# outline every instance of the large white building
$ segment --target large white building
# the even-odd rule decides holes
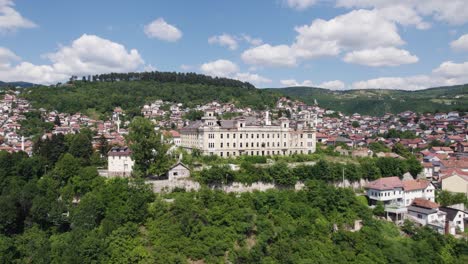
[[[259,119],[252,117],[241,117],[231,120],[217,120],[213,110],[207,110],[202,120],[196,121],[181,129],[181,146],[190,151],[198,148],[205,155],[216,155],[224,157],[246,155],[257,155],[261,156],[274,155],[309,154],[315,152],[316,146],[316,136],[315,123],[309,111],[303,111],[297,120],[291,121],[285,117],[279,118],[275,123],[271,121],[267,111],[263,119]]]
[[[108,177],[130,177],[133,169],[134,162],[131,157],[131,150],[127,147],[113,147],[108,153]]]

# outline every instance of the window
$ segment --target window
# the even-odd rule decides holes
[[[242,139],[242,134],[240,134],[240,138]]]
[[[223,148],[223,143],[220,143],[220,147]]]
[[[222,157],[223,156],[223,152],[220,152],[220,156]]]
[[[308,134],[308,137],[309,139],[312,138],[313,135],[312,134]]]
[[[227,134],[227,139],[229,139],[229,134]]]
[[[302,139],[303,138],[303,134],[300,134],[300,138]]]
[[[262,134],[262,140],[264,138],[264,134]]]
[[[233,134],[233,138],[235,139],[236,138],[236,134]]]
[[[233,147],[235,148],[236,147],[236,143],[233,143]]]
[[[220,138],[223,139],[223,134],[220,134]]]
[[[286,138],[286,134],[285,135],[284,133],[283,138]]]
[[[240,143],[240,148],[242,148],[242,143]]]
[[[270,138],[270,134],[267,134],[267,138]]]
[[[259,138],[259,134],[257,134],[257,138]]]
[[[417,214],[417,216],[420,220],[421,219],[423,218],[421,214]]]

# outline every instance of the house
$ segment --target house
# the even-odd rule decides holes
[[[439,210],[439,204],[422,198],[416,198],[408,208],[407,207],[408,213],[407,218],[423,226],[427,226],[434,229],[441,234],[445,234],[445,225],[446,217],[447,213],[443,211]]]
[[[187,178],[190,177],[190,169],[185,165],[181,162],[178,162],[178,163],[174,165],[170,168],[166,174],[169,180],[175,180],[183,178]]]
[[[108,177],[127,177],[131,176],[132,171],[134,163],[131,157],[131,150],[127,146],[123,147],[113,147],[108,153]]]
[[[402,181],[403,184],[404,194],[403,198],[405,206],[409,206],[414,200],[419,198],[423,198],[430,201],[435,202],[435,188],[433,184],[428,180],[420,179],[414,180],[408,180]]]
[[[464,229],[465,226],[468,222],[468,213],[464,212],[464,211],[453,208],[445,207],[441,207],[440,210],[446,213],[446,220],[448,221],[449,225],[449,233],[453,235],[457,233],[464,232],[465,228]]]
[[[451,175],[449,175],[441,177],[442,190],[445,190],[450,192],[459,193],[463,193],[468,196],[468,175],[462,174],[454,173]]]

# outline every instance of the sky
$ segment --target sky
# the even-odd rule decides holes
[[[258,87],[312,86],[339,90],[373,88],[415,90],[433,87],[468,83],[468,0],[209,0],[188,1],[184,0],[101,0],[97,1],[33,0],[0,0],[0,81],[25,81],[43,84],[53,84],[68,80],[71,75],[84,76],[102,73],[158,70],[163,71],[193,72],[248,81]]]

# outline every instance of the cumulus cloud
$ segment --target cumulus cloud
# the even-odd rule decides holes
[[[308,87],[313,86],[313,85],[312,81],[308,80],[304,80],[303,82],[299,82],[294,79],[287,79],[283,80],[280,80],[280,83],[285,86],[291,87],[298,86],[303,86]]]
[[[283,66],[290,67],[296,65],[296,57],[293,50],[289,46],[285,45],[272,46],[269,44],[264,44],[247,50],[242,53],[241,57],[244,62],[248,64],[260,65],[269,66]]]
[[[203,73],[213,76],[222,77],[228,77],[235,73],[239,71],[239,67],[234,63],[228,60],[220,59],[218,60],[209,62],[202,64],[200,68]]]
[[[361,81],[356,82],[351,85],[352,88],[357,89],[391,89],[412,90],[416,90],[439,86],[444,86],[468,83],[468,76],[465,75],[468,70],[468,62],[460,63],[456,63],[449,61],[443,63],[433,70],[431,74],[423,75],[418,75],[406,77],[384,77]]]
[[[285,3],[288,7],[299,10],[304,10],[316,4],[317,0],[284,0]]]
[[[0,0],[0,32],[14,31],[21,28],[33,28],[38,26],[35,23],[25,18],[18,12],[13,8],[14,4],[13,0]]]
[[[280,80],[280,83],[285,86],[292,87],[296,86],[305,87],[317,87],[329,89],[334,90],[344,89],[345,87],[345,83],[339,80],[336,80],[323,82],[319,84],[315,84],[311,81],[309,80],[305,80],[301,82],[299,82],[294,79],[287,79],[283,80]]]
[[[242,38],[248,43],[253,46],[258,46],[262,44],[263,43],[262,39],[259,38],[255,38],[251,36],[246,34],[242,34]]]
[[[254,73],[250,73],[246,72],[248,73],[237,73],[234,78],[242,81],[251,83],[256,84],[269,83],[273,82],[269,79],[258,74]]]
[[[411,9],[414,15],[410,16],[407,21],[414,21],[411,23],[421,26],[418,21],[422,21],[422,16],[432,16],[434,19],[447,22],[451,24],[463,24],[468,22],[468,5],[466,4],[466,0],[452,0],[448,1],[444,0],[394,0],[390,1],[386,0],[337,0],[337,7],[356,8],[374,8],[378,9],[389,8],[397,6],[400,6],[407,9]],[[402,15],[396,11],[393,15],[396,19]],[[423,29],[424,25],[422,25]]]
[[[177,41],[182,37],[182,33],[176,26],[169,24],[162,18],[158,18],[145,26],[144,29],[145,34],[150,38],[155,38],[166,41],[173,42]]]
[[[208,39],[208,43],[211,44],[218,44],[218,45],[227,47],[231,50],[236,50],[238,47],[238,43],[235,36],[223,33],[222,35],[214,36],[213,36]]]
[[[345,62],[358,64],[370,66],[374,67],[387,66],[398,66],[404,64],[410,64],[415,63],[419,60],[417,56],[411,55],[409,51],[392,47],[380,47],[375,49],[370,49],[355,51],[346,54],[344,58]]]
[[[458,39],[450,43],[451,48],[458,51],[468,51],[468,34],[465,34]]]
[[[10,55],[0,55],[0,64],[5,66],[0,73],[0,80],[9,81],[26,81],[38,83],[48,84],[66,80],[69,76],[74,75],[78,76],[114,72],[124,72],[133,71],[145,63],[136,49],[128,50],[122,45],[94,35],[83,35],[75,40],[68,46],[62,46],[56,52],[47,54],[44,56],[52,62],[46,65],[36,65],[29,62],[22,61],[17,64],[13,63],[20,58],[7,48],[1,48],[0,53]]]
[[[297,33],[295,41],[290,45],[281,45],[273,46],[269,44],[264,44],[260,46],[249,49],[243,52],[242,58],[245,63],[258,65],[271,66],[295,66],[299,60],[311,59],[324,56],[337,56],[343,52],[367,49],[375,49],[381,47],[394,47],[403,45],[405,43],[400,36],[395,22],[389,20],[382,16],[377,12],[372,10],[355,10],[350,12],[336,17],[329,20],[317,19],[310,24],[294,28]]]
[[[222,77],[235,79],[252,83],[258,85],[258,84],[269,83],[272,81],[267,78],[255,73],[245,72],[246,73],[240,72],[238,65],[228,60],[223,59],[219,59],[219,60],[208,62],[201,65],[200,70],[204,73],[211,76],[218,77]]]
[[[338,90],[346,88],[345,87],[345,83],[339,80],[332,80],[334,81],[330,81],[324,82],[318,85],[318,87],[334,90]]]

